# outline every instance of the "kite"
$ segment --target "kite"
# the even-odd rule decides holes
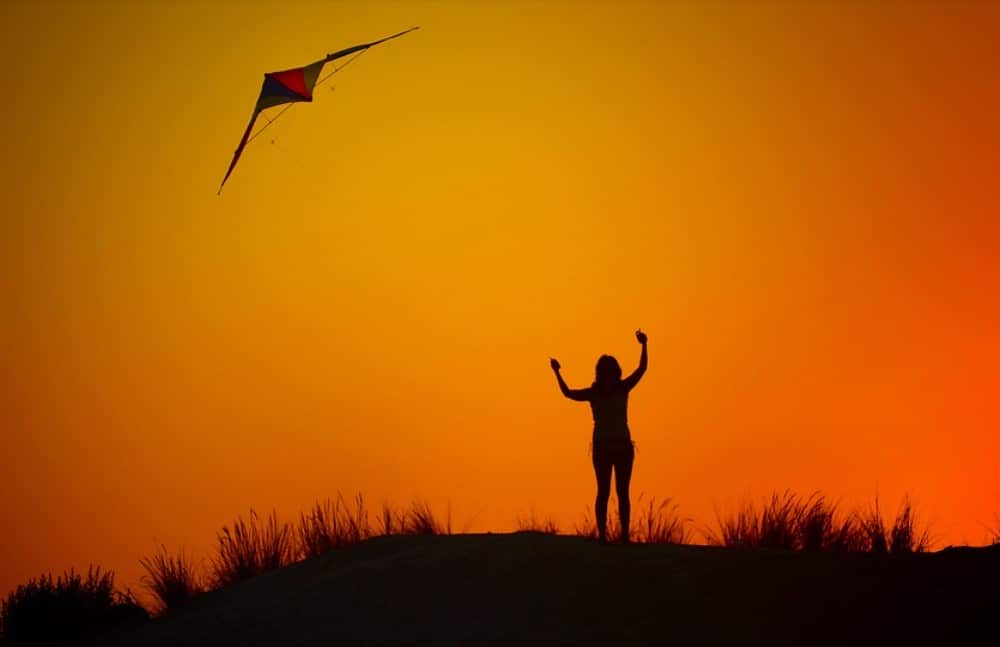
[[[345,67],[358,56],[373,46],[399,37],[420,27],[414,27],[395,34],[372,42],[349,47],[328,55],[324,58],[303,67],[265,74],[262,87],[250,121],[233,156],[232,160],[219,188],[219,194],[235,167],[246,145],[254,138],[250,136],[259,115],[263,110],[283,104],[289,104],[263,127],[254,137],[258,135],[296,102],[312,102],[314,87]],[[356,55],[322,79],[318,79],[325,64],[352,54]]]

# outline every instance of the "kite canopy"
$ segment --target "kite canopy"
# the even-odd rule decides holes
[[[413,27],[396,34],[371,42],[342,49],[303,67],[265,74],[262,87],[250,121],[233,156],[231,163],[220,185],[219,194],[235,167],[249,139],[258,116],[265,109],[288,103],[303,102],[311,102],[313,98],[313,90],[318,81],[321,72],[325,64],[343,57],[366,50],[371,47],[403,35],[419,28]]]

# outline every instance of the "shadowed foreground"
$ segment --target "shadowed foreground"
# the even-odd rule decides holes
[[[950,549],[940,553],[889,558],[863,554],[819,554],[661,545],[602,546],[583,538],[520,533],[509,535],[400,536],[375,538],[194,599],[189,607],[136,628],[122,630],[94,643],[100,645],[319,645],[339,642],[373,644],[646,644],[693,639],[701,643],[764,641],[774,644],[811,644],[864,643],[915,644],[954,643],[987,629],[987,610],[1000,602],[1000,549]]]

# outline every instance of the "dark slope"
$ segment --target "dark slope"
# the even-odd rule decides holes
[[[113,634],[95,644],[160,646],[193,645],[472,644],[676,644],[694,639],[695,644],[767,643],[772,644],[955,644],[968,640],[977,626],[993,632],[1000,589],[1000,552],[996,549],[959,549],[901,558],[668,546],[601,546],[587,539],[528,534],[382,537],[268,574],[195,600],[189,608],[138,628]]]

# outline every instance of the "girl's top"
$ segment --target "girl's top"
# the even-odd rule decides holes
[[[594,423],[593,442],[608,441],[630,441],[630,433],[627,422],[627,406],[629,389],[622,383],[609,392],[603,390],[596,385],[591,386],[588,400],[591,407]]]

